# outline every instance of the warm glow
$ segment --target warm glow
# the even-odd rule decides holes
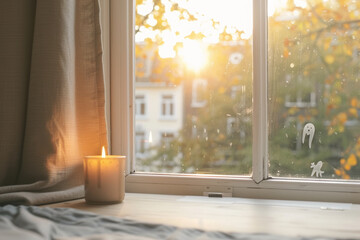
[[[149,137],[148,142],[151,143],[153,142],[152,134],[151,130],[149,133]]]
[[[195,71],[199,71],[200,70],[206,65],[207,59],[207,50],[205,44],[203,44],[199,41],[191,40],[185,40],[183,44],[183,48],[179,49],[178,53],[186,65],[188,69]]]
[[[105,147],[103,145],[102,150],[102,158],[105,158],[106,156]]]

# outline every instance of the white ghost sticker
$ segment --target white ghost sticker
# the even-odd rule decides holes
[[[319,174],[321,178],[322,177],[322,173],[324,173],[324,171],[321,171],[321,166],[322,168],[323,163],[324,162],[320,161],[315,165],[314,163],[311,163],[311,167],[309,168],[313,168],[311,175],[312,177],[315,173],[317,178],[318,176],[319,178]]]
[[[309,135],[309,148],[311,148],[312,141],[315,133],[315,127],[312,123],[308,123],[304,126],[302,138],[302,142],[304,145],[305,137]]]

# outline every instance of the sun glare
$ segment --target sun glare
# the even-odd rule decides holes
[[[206,65],[207,61],[207,51],[206,46],[199,41],[193,40],[185,40],[183,44],[183,46],[179,51],[178,53],[186,65],[187,68],[196,72],[199,71]]]
[[[102,158],[105,158],[106,156],[105,147],[103,145],[102,150]]]

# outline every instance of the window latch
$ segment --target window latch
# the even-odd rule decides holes
[[[203,193],[203,196],[206,196],[214,198],[231,197],[232,197],[233,188],[232,187],[214,186],[206,186]]]

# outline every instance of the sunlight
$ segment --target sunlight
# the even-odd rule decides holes
[[[269,0],[268,3],[268,15],[270,16],[274,15],[275,12],[279,12],[284,11],[282,10],[286,7],[287,1],[288,0]],[[302,8],[306,8],[307,6],[307,1],[301,0],[294,0],[294,5],[297,7]]]
[[[183,48],[179,49],[178,53],[186,65],[188,69],[192,70],[196,72],[201,70],[206,64],[207,60],[207,51],[205,46],[200,41],[190,40],[185,40],[183,44]]]
[[[148,142],[151,143],[153,142],[152,131],[150,131],[149,134]]]
[[[286,7],[286,4],[287,0],[272,0],[268,1],[268,15],[270,16],[274,15],[274,14],[276,11],[280,11],[285,5]]]
[[[196,12],[209,18],[220,22],[220,25],[229,27],[233,27],[236,29],[244,31],[246,36],[251,36],[252,32],[252,0],[223,0],[220,2],[217,0],[193,0],[184,3],[184,6],[192,13]]]
[[[159,52],[158,52],[160,57],[163,58],[174,58],[176,55],[176,53],[173,48],[173,45],[168,44],[164,44],[159,46]]]

